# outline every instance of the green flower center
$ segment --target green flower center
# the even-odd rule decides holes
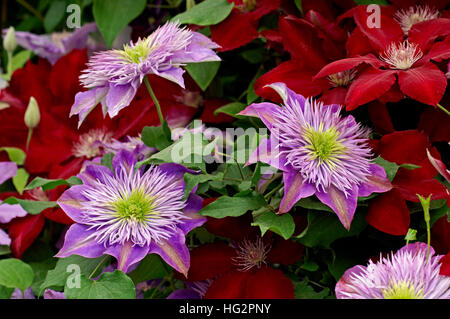
[[[423,299],[423,290],[416,291],[414,287],[407,282],[400,282],[393,284],[382,292],[383,294],[384,299]]]
[[[320,165],[324,162],[332,166],[339,161],[339,156],[344,154],[346,148],[342,144],[339,140],[339,133],[336,129],[332,127],[325,130],[323,128],[323,124],[320,124],[318,131],[308,125],[304,130],[304,138],[308,144],[304,147],[308,150],[311,159],[317,159]]]
[[[154,211],[154,199],[147,195],[142,191],[137,190],[133,190],[130,195],[126,197],[113,202],[113,206],[118,216],[123,219],[133,219],[137,221],[142,222],[147,221],[151,215],[157,215],[157,212]]]
[[[144,60],[148,55],[152,49],[149,45],[149,39],[147,38],[142,40],[138,42],[133,46],[131,46],[127,44],[124,45],[123,51],[120,51],[125,60],[129,63],[133,63],[138,64]]]

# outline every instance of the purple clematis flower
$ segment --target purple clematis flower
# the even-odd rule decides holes
[[[77,93],[71,112],[71,116],[78,113],[81,123],[87,115],[101,101],[104,113],[108,113],[112,117],[116,116],[120,110],[128,106],[134,97],[144,78],[148,74],[155,74],[178,84],[184,88],[183,71],[181,67],[187,63],[194,63],[212,61],[219,61],[220,59],[212,49],[220,47],[207,37],[201,34],[185,28],[180,28],[178,23],[167,22],[147,37],[129,45],[125,45],[123,50],[112,50],[96,53],[90,60],[88,67],[80,77],[80,80],[85,87],[92,90]]]
[[[285,106],[281,106],[271,103],[257,103],[249,106],[238,114],[259,117],[271,132],[270,139],[263,140],[248,161],[247,165],[259,161],[264,162],[283,171],[284,188],[285,192],[279,208],[279,214],[286,213],[301,199],[315,194],[321,202],[330,207],[337,215],[345,228],[349,230],[356,208],[358,196],[366,197],[375,192],[386,192],[392,188],[383,168],[370,160],[371,152],[366,143],[368,139],[368,131],[362,128],[351,115],[342,119],[339,113],[342,108],[338,105],[324,105],[311,99],[306,99],[302,96],[288,89],[284,83],[277,83],[270,85],[281,97]]]
[[[16,163],[14,162],[0,162],[0,184],[4,183],[7,180],[15,176],[17,173],[18,168]]]
[[[371,260],[367,266],[357,265],[347,270],[337,284],[335,290],[337,299],[450,299],[450,277],[444,276],[439,274],[441,265],[440,260],[444,255],[435,255],[434,251],[431,247],[428,261],[427,258],[427,245],[423,243],[414,243],[405,246],[385,259],[383,258],[375,264]]]
[[[11,205],[9,204],[1,204],[0,202],[0,224],[6,224],[8,223],[15,218],[19,217],[23,217],[27,215],[27,212],[18,204]],[[8,245],[8,247],[11,243],[11,240],[7,234],[1,228],[0,230],[0,245]]]
[[[17,44],[26,49],[32,51],[37,55],[48,60],[53,65],[59,58],[65,55],[74,49],[81,49],[87,46],[92,50],[96,50],[102,48],[97,45],[91,44],[88,43],[88,38],[90,33],[97,31],[97,27],[95,23],[88,23],[77,29],[72,33],[67,32],[59,33],[54,33],[51,35],[39,35],[27,32],[17,31],[15,33]],[[6,36],[7,29],[3,29],[3,36]]]
[[[64,244],[56,257],[65,257],[75,254],[90,258],[94,258],[107,254],[114,256],[118,262],[117,268],[126,272],[130,266],[138,262],[148,254],[153,253],[159,254],[168,264],[183,274],[187,274],[190,263],[190,256],[185,241],[185,235],[194,228],[202,225],[207,220],[196,213],[201,209],[202,199],[192,192],[185,201],[184,196],[184,173],[197,173],[177,164],[167,163],[156,166],[150,166],[145,172],[143,166],[135,170],[136,158],[132,153],[122,150],[113,157],[113,170],[101,165],[89,165],[77,176],[83,181],[83,185],[76,185],[65,191],[58,200],[58,204],[75,222],[66,233]]]

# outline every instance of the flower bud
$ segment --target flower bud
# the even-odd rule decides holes
[[[3,45],[6,51],[10,52],[12,53],[15,49],[17,45],[14,26],[13,28],[12,25],[8,30],[3,40]]]
[[[34,97],[31,97],[26,111],[25,113],[24,120],[27,127],[31,129],[35,128],[39,123],[40,121],[40,113],[38,105]]]

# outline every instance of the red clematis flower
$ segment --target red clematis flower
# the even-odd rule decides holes
[[[369,211],[366,217],[369,224],[375,228],[386,233],[394,235],[403,235],[407,233],[410,222],[410,214],[405,201],[420,202],[416,194],[427,197],[431,194],[431,200],[443,199],[447,199],[449,195],[447,188],[436,179],[437,171],[430,162],[427,156],[427,149],[436,159],[440,157],[436,149],[432,147],[426,135],[416,130],[409,130],[396,132],[383,136],[376,144],[376,152],[386,160],[393,162],[399,165],[404,164],[413,164],[421,167],[412,170],[403,167],[399,168],[395,177],[392,182],[394,188],[390,191],[382,194],[373,199],[369,205]]]
[[[333,60],[345,57],[344,43],[347,38],[345,31],[335,23],[328,20],[319,13],[311,10],[306,13],[304,20],[290,15],[279,19],[279,36],[284,47],[290,54],[291,60],[282,63],[272,70],[261,76],[254,84],[255,93],[264,98],[277,101],[279,98],[267,85],[277,82],[284,82],[294,91],[305,96],[316,96],[320,94],[323,102],[329,104],[342,104],[346,98],[347,88],[355,76],[355,71],[350,71],[333,74],[326,78],[313,80],[313,76],[322,68]]]
[[[217,51],[228,51],[242,46],[250,42],[259,36],[258,29],[258,22],[261,17],[277,9],[280,4],[281,0],[228,0],[228,2],[235,4],[229,16],[225,20],[218,24],[210,27],[212,40],[221,46]]]
[[[85,50],[75,50],[57,61],[53,67],[44,60],[39,60],[37,64],[29,62],[23,68],[18,70],[13,74],[10,86],[5,91],[9,94],[18,98],[22,104],[15,104],[6,109],[0,111],[1,132],[0,145],[18,147],[25,150],[26,139],[28,130],[24,123],[23,118],[27,103],[31,96],[35,96],[40,109],[41,119],[37,128],[33,130],[33,134],[27,152],[25,167],[30,173],[53,178],[67,178],[78,173],[84,161],[100,155],[99,147],[93,147],[93,143],[98,140],[104,142],[113,138],[119,139],[128,135],[137,136],[145,125],[157,125],[159,121],[151,99],[143,88],[139,91],[130,108],[121,113],[116,119],[104,118],[100,110],[93,110],[87,119],[85,124],[78,130],[76,118],[69,118],[70,109],[76,92],[80,90],[78,77],[88,59]],[[184,106],[184,92],[168,82],[155,78],[150,78],[153,87],[163,88],[156,93],[163,107],[163,111],[170,125],[183,126],[190,120],[196,111],[194,107]]]
[[[203,245],[191,251],[191,263],[187,279],[190,282],[209,280],[211,283],[203,298],[212,299],[223,298],[242,299],[265,298],[294,298],[294,288],[291,280],[286,277],[281,270],[272,268],[271,264],[289,265],[294,263],[302,256],[303,246],[298,243],[283,239],[275,234],[269,233],[262,238],[258,236],[259,230],[255,227],[250,226],[251,215],[244,215],[240,217],[219,219],[209,218],[205,227],[211,232],[217,235],[232,238],[232,247],[222,242]]]
[[[348,110],[352,110],[361,105],[383,97],[396,102],[405,95],[422,103],[435,106],[442,98],[447,85],[447,80],[445,75],[434,62],[439,62],[450,58],[450,28],[450,19],[438,18],[413,24],[408,31],[407,39],[404,39],[404,32],[400,24],[388,12],[392,12],[392,7],[381,9],[380,28],[371,27],[367,22],[371,13],[366,11],[366,6],[359,6],[351,10],[357,27],[348,40],[347,47],[351,47],[350,53],[352,57],[335,61],[322,68],[315,78],[319,79],[335,73],[358,69],[357,76],[350,86],[345,101]],[[353,44],[359,45],[354,49]],[[443,41],[436,41],[444,37]]]

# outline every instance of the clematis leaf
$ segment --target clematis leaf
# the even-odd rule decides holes
[[[134,19],[142,13],[146,6],[147,0],[94,0],[93,7],[93,15],[100,31],[103,36],[108,47],[111,47],[112,44],[117,35]]]
[[[208,216],[216,218],[223,218],[229,216],[237,217],[242,215],[251,210],[256,210],[262,207],[265,203],[264,198],[259,194],[250,194],[246,196],[233,197],[227,196],[222,196],[199,211],[199,214],[203,216]]]
[[[15,187],[19,194],[23,194],[23,191],[27,183],[29,176],[29,174],[25,169],[21,168],[17,170],[17,174],[14,176],[12,180]]]
[[[206,0],[198,4],[197,4],[189,10],[183,13],[179,14],[172,18],[172,21],[178,21],[182,24],[194,24],[202,26],[214,25],[219,23],[228,17],[234,5],[226,0]]]
[[[29,265],[18,259],[12,258],[0,260],[0,285],[10,288],[18,288],[23,291],[24,291],[32,284],[34,276],[33,270]]]
[[[214,78],[218,71],[220,66],[220,61],[213,61],[211,62],[193,63],[185,65],[185,68],[189,74],[195,81],[204,92],[207,89],[211,82]]]
[[[135,287],[133,281],[126,274],[119,270],[112,272],[106,272],[97,280],[90,280],[85,275],[81,275],[80,280],[80,287],[71,287],[66,283],[64,291],[65,294],[68,299],[135,299],[136,297]]]
[[[129,273],[129,276],[133,281],[136,284],[153,279],[162,278],[166,275],[166,271],[160,257],[155,254],[149,254],[140,262],[136,269]]]
[[[56,207],[58,205],[56,201],[43,201],[27,200],[19,199],[14,197],[10,197],[5,200],[4,199],[4,203],[11,204],[20,204],[24,210],[28,212],[29,214],[36,215],[40,213],[44,210],[48,208]]]
[[[383,167],[386,172],[388,178],[391,182],[393,180],[400,166],[395,163],[391,162],[388,161],[379,156],[373,162]]]
[[[261,231],[261,236],[264,236],[267,230],[271,230],[271,231],[280,235],[285,239],[289,239],[294,232],[295,228],[295,224],[293,219],[291,215],[287,213],[282,215],[278,215],[270,211],[264,213],[254,218],[254,222],[250,225],[255,226],[259,226]]]

